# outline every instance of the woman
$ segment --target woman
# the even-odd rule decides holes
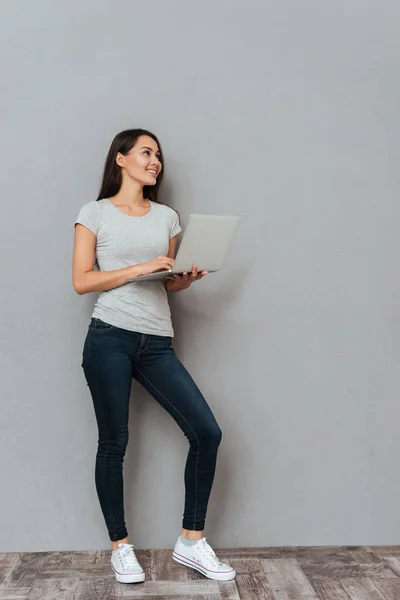
[[[99,198],[83,205],[76,220],[73,259],[73,285],[76,293],[100,292],[94,308],[84,345],[82,367],[92,397],[99,435],[95,469],[95,484],[101,508],[112,544],[111,562],[117,581],[129,583],[144,581],[145,576],[129,540],[124,518],[122,465],[128,440],[128,416],[132,377],[144,387],[174,419],[188,439],[189,447],[184,476],[185,500],[181,535],[176,542],[172,556],[177,562],[195,569],[214,580],[231,580],[237,575],[232,568],[220,562],[203,535],[208,502],[214,477],[217,453],[222,433],[204,397],[172,348],[173,331],[167,293],[184,290],[207,274],[193,265],[191,273],[169,276],[164,280],[147,280],[128,283],[129,278],[173,267],[178,233],[181,229],[177,212],[158,201],[158,192],[163,176],[163,154],[156,135],[142,129],[121,131],[114,139],[107,156]],[[96,262],[100,270],[92,270]]]

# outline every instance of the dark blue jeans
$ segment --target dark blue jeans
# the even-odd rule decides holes
[[[191,530],[204,530],[208,502],[215,474],[217,453],[222,433],[205,399],[189,374],[176,355],[171,345],[172,338],[129,331],[92,318],[84,344],[82,365],[87,383],[92,397],[99,433],[95,469],[95,481],[97,493],[110,538],[113,542],[128,536],[124,518],[123,493],[123,461],[128,441],[128,424],[130,392],[133,378],[140,382],[162,407],[166,409],[179,426],[189,441],[189,448],[184,474],[185,498],[182,527]]]

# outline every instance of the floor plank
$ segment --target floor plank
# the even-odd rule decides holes
[[[318,600],[318,597],[313,587],[302,570],[300,564],[296,558],[289,558],[270,559],[261,559],[260,563],[266,577],[267,582],[272,589],[274,600]]]
[[[342,580],[342,585],[349,596],[351,600],[386,600],[385,597],[374,584],[372,580],[368,578],[362,578],[352,579],[351,578]]]
[[[319,599],[326,600],[350,600],[350,597],[345,590],[339,580],[334,578],[328,577],[313,577],[315,576],[309,578],[311,583],[315,590]]]
[[[259,560],[255,558],[253,553],[252,558],[232,558],[230,561],[230,565],[235,569],[237,574],[235,579],[239,594],[240,600],[274,600],[274,597],[266,579]]]

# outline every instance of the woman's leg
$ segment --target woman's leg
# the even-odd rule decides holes
[[[128,440],[129,401],[133,374],[132,359],[127,350],[126,339],[121,336],[118,329],[97,321],[91,323],[84,345],[82,365],[87,383],[91,393],[98,427],[98,443],[95,468],[95,484],[101,508],[114,550],[121,541],[129,543],[124,517],[123,494],[123,461]]]
[[[185,489],[185,502],[182,525],[183,530],[195,532],[190,539],[201,537],[204,529],[208,503],[215,473],[218,448],[222,437],[222,432],[216,421],[208,404],[190,375],[176,355],[171,345],[171,338],[159,336],[148,336],[148,344],[134,365],[134,376],[175,420],[189,441],[189,448],[184,475]]]

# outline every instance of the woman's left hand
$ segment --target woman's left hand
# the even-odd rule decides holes
[[[192,283],[199,280],[209,273],[206,271],[202,271],[198,273],[197,265],[193,264],[191,273],[183,272],[183,275],[175,274],[166,276],[166,280],[170,281],[167,286],[167,291],[178,291],[183,290],[189,288]]]

